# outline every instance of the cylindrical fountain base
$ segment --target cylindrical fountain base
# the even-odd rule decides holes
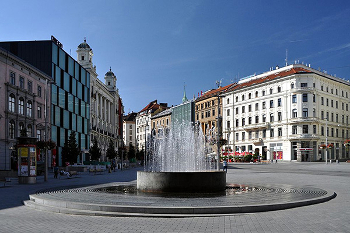
[[[226,173],[222,171],[193,172],[151,172],[137,171],[137,189],[146,192],[209,192],[217,192],[224,191],[226,186]]]

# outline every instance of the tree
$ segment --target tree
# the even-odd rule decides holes
[[[64,146],[62,149],[62,162],[68,162],[71,164],[73,164],[77,162],[77,158],[80,153],[80,151],[78,145],[76,141],[76,135],[74,131],[72,131],[69,137],[69,139],[65,141]]]
[[[89,153],[91,157],[91,160],[99,160],[99,159],[101,156],[101,150],[98,145],[97,139],[95,137],[93,141],[93,145],[91,148],[90,146]]]
[[[114,142],[111,140],[110,139],[109,145],[106,152],[106,157],[110,159],[112,159],[116,157],[117,155],[116,150],[115,152]]]
[[[136,157],[136,152],[135,148],[132,144],[131,141],[129,144],[128,157],[130,160]]]

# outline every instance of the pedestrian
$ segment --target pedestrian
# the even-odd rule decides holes
[[[227,174],[227,162],[226,158],[223,162],[223,172],[224,170]]]
[[[54,168],[54,178],[57,179],[58,177],[58,172],[59,170],[57,164]]]

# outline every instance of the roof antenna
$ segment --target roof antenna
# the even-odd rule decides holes
[[[285,66],[288,66],[288,49],[286,49],[286,55],[285,62]]]
[[[84,37],[84,41],[86,44],[86,37]]]

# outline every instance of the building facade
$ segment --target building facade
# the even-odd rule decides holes
[[[124,144],[127,150],[129,149],[129,146],[130,144],[136,147],[136,119],[137,113],[133,113],[133,112],[123,117],[123,136]]]
[[[81,151],[85,151],[89,148],[90,114],[90,74],[76,61],[67,53],[63,49],[63,45],[55,38],[51,36],[51,40],[35,41],[0,42],[0,46],[19,57],[51,77],[53,83],[51,86],[50,122],[51,138],[57,145],[57,153],[58,165],[62,166],[63,162],[61,156],[62,149],[71,132],[74,131],[76,134],[76,140]],[[85,159],[77,155],[78,162]]]
[[[349,148],[344,145],[344,141],[349,138],[349,106],[350,84],[346,81],[300,64],[294,64],[255,76],[251,76],[243,79],[236,85],[223,94],[223,135],[228,141],[226,148],[238,152],[249,152],[261,155],[263,159],[293,161],[318,161],[326,159],[326,151],[321,145],[328,144],[327,159],[344,160],[349,158]]]
[[[21,130],[26,129],[28,137],[37,137],[39,141],[46,141],[51,135],[48,129],[48,123],[50,119],[50,112],[47,104],[51,102],[50,95],[50,83],[51,77],[41,71],[18,57],[5,50],[0,47],[0,126],[2,130],[0,132],[0,170],[16,170],[17,153],[15,152],[16,138],[20,136]]]
[[[171,127],[171,124],[172,108],[168,109],[167,109],[151,117],[151,127],[152,133],[154,136],[163,135],[163,132]]]
[[[106,161],[106,153],[111,140],[115,146],[116,152],[122,145],[122,130],[121,126],[122,122],[121,118],[123,115],[123,110],[121,100],[117,86],[117,78],[111,69],[106,73],[104,79],[105,83],[99,80],[96,71],[96,66],[93,65],[93,51],[89,45],[85,41],[79,45],[77,49],[77,62],[90,73],[90,93],[91,107],[90,112],[91,126],[90,133],[91,137],[90,147],[94,139],[96,138],[102,155],[101,161]]]
[[[157,100],[155,100],[151,102],[146,106],[139,112],[138,113],[136,117],[136,145],[138,150],[144,150],[145,148],[147,138],[150,136],[151,132],[151,117],[160,112],[163,111],[168,108],[166,103],[162,103],[158,104]]]

